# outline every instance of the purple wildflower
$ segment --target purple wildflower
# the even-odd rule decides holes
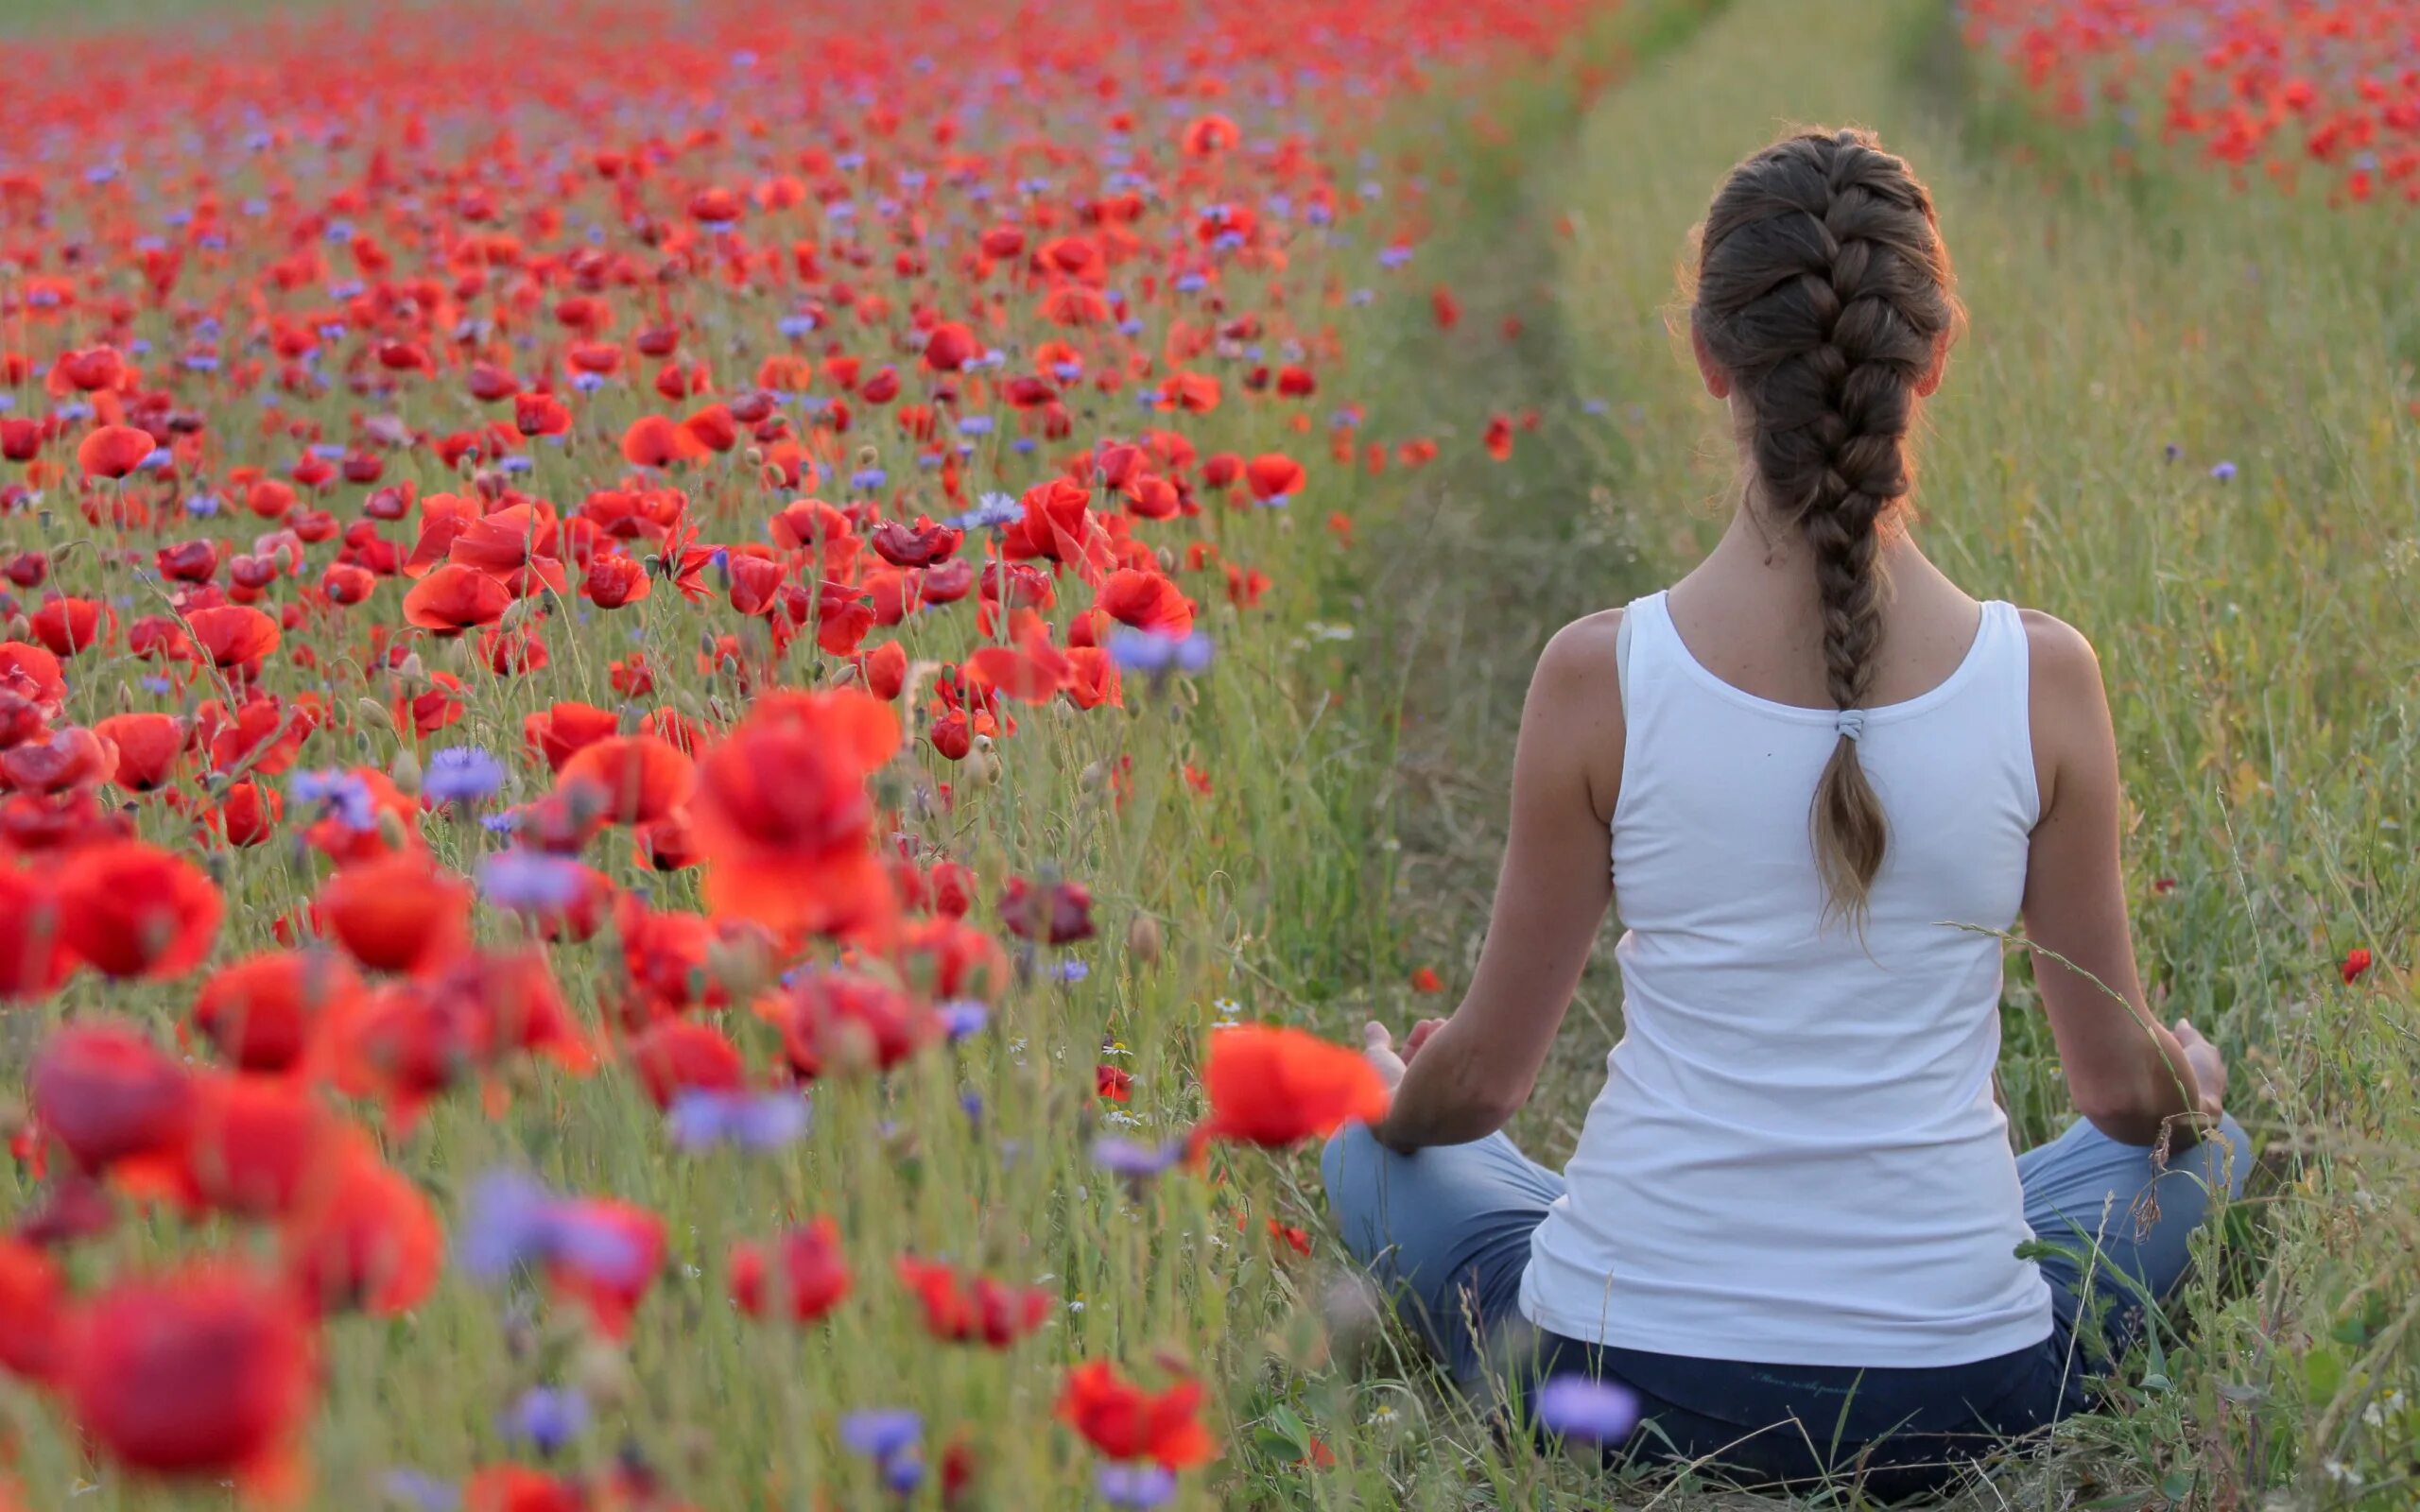
[[[580,896],[586,881],[583,867],[566,858],[513,848],[489,854],[479,862],[476,876],[481,896],[494,905],[517,911],[549,911],[566,908]]]
[[[1143,1462],[1132,1464],[1103,1463],[1097,1470],[1096,1488],[1101,1500],[1111,1506],[1123,1509],[1150,1509],[1161,1506],[1173,1498],[1178,1483],[1173,1472],[1158,1464]]]
[[[377,828],[377,816],[372,796],[363,779],[354,772],[331,768],[322,770],[298,772],[289,782],[289,793],[298,803],[319,805],[346,828],[362,833]]]
[[[1617,1444],[1626,1439],[1638,1421],[1638,1401],[1634,1393],[1618,1383],[1565,1374],[1548,1381],[1537,1390],[1535,1401],[1539,1422],[1550,1431],[1571,1439],[1599,1444]]]
[[[2231,461],[2221,461],[2212,467],[2209,474],[2213,479],[2223,482],[2233,479],[2237,475],[2238,470],[2237,465]]]
[[[937,1011],[948,1038],[953,1042],[964,1040],[979,1032],[988,1024],[991,1010],[981,1002],[969,999],[959,999],[942,1004]]]
[[[383,1481],[384,1488],[390,1498],[424,1512],[450,1512],[460,1504],[461,1497],[458,1487],[426,1472],[408,1468],[398,1468],[389,1471]]]
[[[1091,1147],[1091,1157],[1095,1163],[1115,1175],[1132,1179],[1141,1179],[1155,1177],[1172,1166],[1182,1158],[1184,1148],[1182,1141],[1153,1146],[1119,1137],[1106,1135],[1096,1138]]]
[[[576,1389],[540,1386],[524,1393],[505,1416],[498,1429],[508,1439],[527,1444],[543,1454],[555,1454],[586,1429],[591,1416],[586,1399]]]
[[[516,1269],[559,1261],[601,1280],[631,1280],[643,1259],[629,1236],[588,1216],[579,1206],[559,1197],[528,1173],[497,1169],[481,1177],[474,1187],[457,1243],[461,1264],[475,1279],[493,1284],[508,1280]]]
[[[1162,676],[1169,672],[1199,673],[1210,666],[1215,645],[1204,632],[1195,630],[1181,638],[1121,626],[1111,633],[1107,649],[1120,670]]]
[[[505,772],[500,761],[479,747],[465,746],[441,749],[431,756],[423,780],[423,794],[440,802],[476,801],[493,795],[503,783]]]
[[[675,1097],[667,1115],[674,1144],[693,1155],[725,1143],[749,1151],[769,1151],[793,1143],[807,1132],[811,1108],[805,1097],[788,1091],[758,1093],[687,1089]]]

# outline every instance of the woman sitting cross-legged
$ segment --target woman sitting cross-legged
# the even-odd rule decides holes
[[[1884,1497],[1935,1488],[1970,1458],[2086,1405],[2083,1377],[2103,1369],[2184,1272],[2191,1233],[2248,1172],[2246,1136],[2221,1109],[2224,1064],[2191,1025],[2152,1020],[2137,979],[2119,865],[2120,785],[2111,718],[2091,645],[2051,616],[1971,597],[1925,557],[1909,528],[1910,428],[1939,383],[1960,314],[1929,197],[1903,161],[1849,130],[1793,135],[1740,163],[1720,189],[1701,232],[1689,325],[1706,390],[1728,404],[1741,456],[1739,504],[1719,546],[1674,587],[1564,628],[1542,655],[1518,737],[1509,847],[1476,979],[1452,1018],[1420,1024],[1401,1051],[1374,1024],[1369,1053],[1400,1085],[1383,1123],[1340,1133],[1324,1152],[1324,1182],[1342,1234],[1461,1383],[1589,1375],[1628,1388],[1645,1415],[1632,1452],[1709,1460],[1754,1483],[1851,1474]],[[1617,892],[1625,1028],[1569,1162],[1559,1175],[1526,1158],[1499,1129],[1527,1098]],[[2053,1142],[2017,1156],[1995,1093],[2004,934],[2021,919],[2077,1121]]]

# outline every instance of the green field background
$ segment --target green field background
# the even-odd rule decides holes
[[[1934,185],[1972,320],[1924,437],[1921,540],[1964,585],[2066,617],[2100,648],[2130,784],[2126,860],[2150,988],[2165,1016],[2191,1015],[2235,1059],[2235,1108],[2261,1150],[2252,1193],[2214,1231],[2172,1328],[2125,1364],[2112,1411],[2075,1422],[1966,1502],[1976,1507],[2408,1507],[2420,1439],[2420,1043],[2412,1021],[2420,800],[2420,430],[2410,408],[2420,335],[2411,216],[2234,192],[2185,163],[2114,174],[2106,136],[2037,121],[2010,81],[1962,49],[1942,0],[1629,0],[1542,73],[1406,104],[1390,144],[1423,157],[1447,231],[1417,266],[1466,305],[1448,334],[1412,299],[1357,336],[1333,388],[1366,404],[1370,436],[1436,435],[1438,465],[1354,482],[1358,545],[1328,552],[1310,513],[1259,543],[1279,583],[1267,615],[1217,618],[1221,675],[1110,729],[1034,721],[978,812],[988,867],[1055,855],[1084,866],[1108,918],[1166,920],[1166,958],[1124,960],[1024,1008],[1015,1040],[1080,1058],[1106,1038],[1137,1077],[1137,1114],[1171,1127],[1190,1117],[1193,1048],[1224,1002],[1345,1038],[1362,1019],[1438,1011],[1404,984],[1418,965],[1461,982],[1477,955],[1500,849],[1511,740],[1531,662],[1554,627],[1676,576],[1720,527],[1725,463],[1710,405],[1668,329],[1685,236],[1725,167],[1792,122],[1872,125]],[[987,1425],[993,1507],[1080,1506],[1089,1469],[1046,1419],[1055,1376],[1035,1363],[930,1349],[884,1281],[813,1337],[743,1325],[718,1303],[721,1247],[783,1211],[832,1211],[870,1272],[901,1249],[952,1247],[1080,1300],[1049,1358],[1184,1356],[1214,1382],[1227,1456],[1179,1505],[1300,1509],[1759,1505],[1697,1475],[1625,1480],[1504,1446],[1383,1332],[1339,1324],[1332,1234],[1301,1264],[1237,1229],[1237,1213],[1322,1227],[1313,1160],[1230,1161],[1227,1187],[1174,1180],[1131,1194],[1087,1171],[1084,1073],[1002,1040],[967,1063],[999,1126],[1034,1132],[1031,1157],[1007,1164],[959,1121],[946,1073],[909,1077],[884,1108],[851,1087],[819,1094],[819,1127],[870,1129],[886,1114],[932,1132],[911,1149],[820,1138],[794,1162],[673,1162],[649,1110],[622,1085],[550,1083],[496,1125],[467,1106],[441,1110],[406,1166],[449,1203],[478,1169],[521,1150],[561,1184],[646,1201],[673,1225],[677,1263],[625,1356],[555,1327],[505,1336],[488,1297],[454,1280],[412,1317],[336,1331],[311,1504],[374,1508],[395,1465],[452,1470],[497,1452],[495,1408],[536,1379],[583,1383],[609,1426],[578,1452],[601,1465],[627,1437],[701,1508],[881,1505],[871,1469],[834,1447],[838,1410],[906,1402]],[[45,1406],[0,1383],[0,1435],[41,1510],[227,1506],[228,1492],[98,1484]],[[1516,1138],[1551,1164],[1566,1154],[1620,1019],[1609,961],[1593,971]],[[2054,1133],[2067,1107],[2021,960],[2012,952],[2003,1091],[2025,1141]],[[0,0],[0,31],[151,21],[201,6]],[[1100,767],[1124,748],[1161,772],[1182,752],[1219,776],[1206,803],[1147,781],[1122,809],[1100,800]],[[1539,411],[1504,465],[1478,446],[1490,413]],[[112,1241],[112,1263],[149,1259],[182,1243],[162,1231]],[[2351,946],[2373,949],[2380,970],[2346,988],[2335,966]],[[1314,1435],[1336,1463],[1302,1464]],[[509,732],[522,709],[479,712]]]

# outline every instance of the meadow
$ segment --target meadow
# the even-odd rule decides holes
[[[1726,468],[1668,319],[1685,232],[1723,168],[1790,121],[1871,124],[1933,183],[1972,321],[1923,441],[1922,537],[1968,587],[2060,613],[2099,645],[2120,727],[2137,932],[2153,997],[2226,1046],[2260,1165],[2160,1335],[2123,1366],[2112,1406],[2018,1451],[1973,1506],[2404,1507],[2420,1477],[2420,274],[2391,143],[2313,156],[2290,132],[2214,163],[2223,112],[2163,133],[2141,109],[2209,36],[2101,45],[2083,4],[1707,0],[1408,8],[1380,26],[1319,5],[1062,8],[1047,25],[937,2],[900,48],[796,7],[614,3],[516,9],[464,50],[445,7],[264,20],[246,6],[179,40],[18,15],[16,48],[59,50],[0,152],[0,565],[9,576],[0,1031],[0,1505],[558,1508],[1767,1505],[1701,1474],[1612,1474],[1502,1440],[1359,1312],[1318,1198],[1307,1047],[1204,1074],[1255,1023],[1350,1043],[1359,1021],[1443,1011],[1478,954],[1528,666],[1557,625],[1667,582],[1719,528]],[[1516,1137],[1549,1161],[1566,1151],[1620,1019],[1609,960],[1592,974]],[[2013,945],[2002,1091],[2023,1140],[2055,1131],[2066,1102]],[[143,1329],[211,1289],[245,1345],[142,1353]],[[2397,58],[2389,26],[2312,43],[2311,78],[2341,82],[2346,47]],[[158,1428],[198,1397],[232,1403],[197,1450]]]

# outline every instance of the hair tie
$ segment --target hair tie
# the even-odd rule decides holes
[[[1836,730],[1839,735],[1854,742],[1861,740],[1865,723],[1865,712],[1859,709],[1845,709],[1839,712],[1836,720]]]

